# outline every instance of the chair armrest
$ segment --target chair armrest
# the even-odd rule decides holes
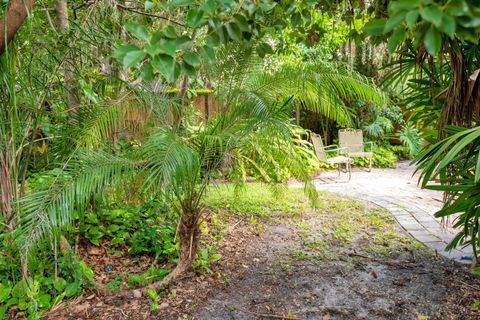
[[[343,154],[347,154],[348,152],[348,148],[346,147],[341,147],[339,148],[332,149],[328,150],[324,150],[327,152],[335,152],[338,154],[336,155]]]
[[[334,145],[329,145],[324,147],[324,149],[333,148],[338,148],[338,145],[332,144]]]

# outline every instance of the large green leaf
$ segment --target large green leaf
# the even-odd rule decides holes
[[[184,61],[191,66],[195,68],[201,67],[200,66],[200,60],[197,53],[191,52],[186,52],[183,56]]]
[[[193,28],[197,28],[206,24],[207,20],[204,17],[204,12],[195,8],[191,9],[190,9],[186,16],[186,23],[188,27]]]
[[[454,18],[450,16],[446,15],[443,15],[442,20],[442,22],[439,29],[443,32],[447,34],[449,37],[453,37],[456,30],[456,23]]]
[[[420,9],[420,13],[422,17],[422,18],[438,27],[441,25],[442,21],[443,14],[442,12],[437,5],[430,5],[430,6]]]
[[[152,59],[151,63],[154,69],[155,69],[166,78],[169,80],[174,78],[174,73],[175,63],[174,59],[170,56],[169,55],[161,54]]]
[[[397,15],[392,17],[388,20],[387,21],[384,28],[384,32],[386,33],[391,31],[405,20],[406,12],[402,12]]]
[[[123,59],[123,68],[126,69],[136,66],[146,55],[145,51],[139,50],[133,50],[135,51],[130,51],[126,53]]]
[[[131,22],[127,22],[125,25],[126,29],[134,36],[139,39],[145,41],[147,41],[149,37],[149,34],[146,28],[142,25],[137,23]]]
[[[406,14],[405,19],[406,22],[408,27],[411,28],[413,28],[417,21],[419,16],[419,11],[417,10],[414,10],[410,11]]]
[[[379,35],[383,34],[385,28],[386,20],[387,19],[373,19],[375,20],[371,20],[365,24],[363,28],[365,31],[366,32],[372,35]]]
[[[442,40],[441,33],[432,25],[427,31],[425,34],[424,41],[425,47],[430,54],[435,55],[440,51],[442,44]]]
[[[233,40],[238,42],[242,40],[242,35],[241,31],[239,27],[236,23],[232,22],[226,25],[227,32],[230,38]]]

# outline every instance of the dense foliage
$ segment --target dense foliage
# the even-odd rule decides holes
[[[451,245],[471,243],[476,250],[480,244],[478,215],[480,174],[479,129],[479,6],[472,0],[443,1],[283,1],[182,0],[141,2],[44,0],[36,2],[26,20],[19,21],[19,30],[0,58],[0,315],[35,318],[62,300],[80,294],[85,287],[116,291],[126,282],[129,288],[149,286],[148,294],[155,305],[156,289],[192,267],[199,272],[210,272],[210,264],[220,259],[216,247],[203,242],[207,220],[215,225],[206,203],[215,191],[211,183],[227,180],[235,184],[237,193],[249,178],[276,185],[294,178],[305,182],[305,191],[315,205],[316,193],[310,178],[321,166],[307,138],[310,131],[321,133],[326,143],[336,142],[339,128],[353,127],[362,129],[367,140],[375,142],[374,166],[394,167],[398,159],[417,156],[423,175],[423,185],[447,192],[446,204],[437,216],[459,215],[456,226],[463,229]],[[89,264],[88,255],[101,249],[149,267],[138,273],[117,275],[104,284],[95,283],[95,265]],[[17,0],[2,3],[0,13],[7,15]],[[357,159],[355,165],[368,166],[368,160]],[[429,186],[437,178],[441,184]]]

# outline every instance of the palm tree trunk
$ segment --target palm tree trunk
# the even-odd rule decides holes
[[[192,268],[198,249],[200,237],[200,232],[198,222],[201,215],[201,207],[189,210],[184,210],[182,214],[179,229],[179,256],[177,265],[162,281],[154,283],[145,288],[157,288],[164,285],[167,285]]]

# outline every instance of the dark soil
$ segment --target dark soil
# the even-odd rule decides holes
[[[136,298],[130,292],[126,295],[92,292],[73,302],[70,306],[58,308],[49,314],[49,319],[181,319],[220,320],[237,319],[413,319],[417,320],[448,319],[480,319],[480,311],[472,310],[471,305],[480,298],[480,281],[472,276],[467,267],[459,265],[430,253],[409,238],[387,217],[371,220],[371,208],[346,201],[339,207],[338,199],[318,210],[310,212],[301,217],[284,217],[279,214],[274,218],[262,220],[264,230],[257,232],[258,226],[248,223],[248,218],[229,220],[235,230],[227,230],[223,239],[217,244],[224,259],[212,266],[213,273],[196,274],[190,273],[174,285],[160,292],[159,309],[151,313],[149,298],[144,295]],[[346,220],[356,227],[348,230],[338,229],[345,225]],[[388,222],[383,226],[383,220]],[[335,230],[343,231],[337,234]]]
[[[480,319],[480,313],[470,310],[470,304],[474,302],[470,294],[480,298],[478,281],[469,275],[469,271],[463,266],[454,265],[442,258],[422,257],[413,262],[407,258],[379,260],[367,257],[347,256],[340,257],[340,261],[327,261],[319,263],[310,261],[289,259],[283,256],[282,246],[290,246],[292,232],[288,227],[277,225],[268,228],[264,238],[257,248],[257,253],[248,271],[237,277],[226,287],[219,287],[210,294],[208,301],[199,307],[188,319],[237,319],[255,319],[266,318],[271,315],[305,319]],[[476,283],[475,287],[470,287],[467,283]]]

